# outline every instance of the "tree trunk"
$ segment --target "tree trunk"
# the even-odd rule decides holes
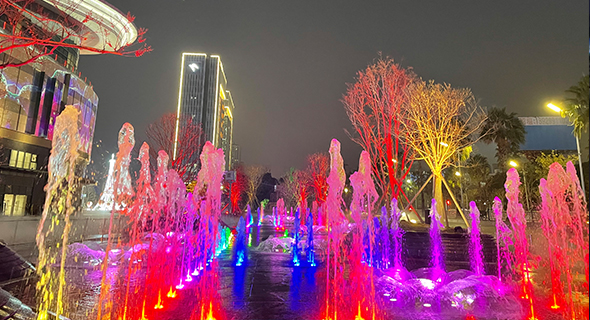
[[[445,227],[448,227],[445,222],[446,222],[446,214],[444,206],[443,192],[442,187],[442,175],[443,174],[439,173],[434,175],[434,198],[436,201],[436,208],[438,219],[441,223],[445,224]]]

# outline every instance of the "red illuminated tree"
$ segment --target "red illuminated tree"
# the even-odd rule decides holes
[[[401,124],[408,107],[409,94],[409,88],[416,78],[414,73],[395,64],[393,60],[388,58],[379,58],[374,64],[370,65],[364,70],[358,72],[356,82],[348,85],[347,92],[342,99],[345,109],[354,129],[354,133],[349,135],[353,141],[357,143],[370,154],[373,177],[381,196],[381,201],[387,202],[392,198],[399,198],[401,193],[403,198],[407,199],[401,185],[408,174],[413,161],[413,151],[405,142],[406,132]]]
[[[177,171],[180,177],[186,182],[195,181],[198,173],[199,156],[205,141],[204,134],[200,124],[195,122],[190,119],[182,120],[179,126],[177,154],[173,157],[175,133],[176,127],[176,115],[172,113],[166,113],[146,128],[146,134],[148,142],[152,148],[150,147],[151,159],[156,159],[158,150],[164,150],[170,156],[171,168]]]
[[[307,159],[308,163],[308,169],[311,187],[313,191],[313,195],[315,196],[315,201],[320,205],[324,203],[326,199],[327,195],[328,188],[327,179],[329,173],[330,167],[330,159],[328,153],[316,153],[309,155]]]
[[[70,48],[97,54],[111,54],[125,56],[140,56],[152,49],[145,43],[144,36],[147,30],[142,28],[137,30],[137,39],[131,43],[125,37],[113,36],[113,31],[122,26],[121,33],[130,34],[135,30],[131,25],[106,18],[95,12],[85,9],[82,2],[72,1],[68,2],[53,0],[46,1],[24,0],[0,0],[0,26],[4,29],[0,34],[0,53],[9,53],[4,62],[0,64],[0,69],[8,67],[17,67],[34,62],[45,56],[55,56],[57,47]],[[97,46],[95,41],[97,37],[106,40]],[[135,18],[129,14],[125,18],[132,23]],[[94,28],[88,28],[90,24]],[[81,17],[81,13],[86,15]]]
[[[224,190],[230,190],[231,185],[230,200],[232,209],[232,213],[235,212],[239,212],[242,204],[246,189],[248,185],[248,178],[245,173],[243,165],[239,165],[235,168],[236,174],[236,180],[231,184],[227,182],[224,183]]]

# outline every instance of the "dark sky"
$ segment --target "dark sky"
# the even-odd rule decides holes
[[[357,71],[366,67],[381,52],[406,66],[411,66],[419,76],[459,87],[470,87],[483,106],[500,106],[524,116],[552,115],[544,106],[547,100],[561,97],[564,91],[588,71],[588,0],[548,1],[316,1],[250,1],[110,0],[111,5],[136,16],[135,25],[149,29],[146,39],[154,51],[139,58],[127,58],[112,56],[85,56],[80,59],[80,71],[91,81],[100,100],[94,140],[103,140],[104,148],[115,152],[117,132],[125,121],[136,127],[137,148],[145,138],[145,128],[162,114],[176,111],[181,55],[183,51],[216,54],[221,56],[236,107],[234,141],[241,146],[243,161],[247,164],[262,164],[271,167],[274,176],[280,176],[291,166],[304,167],[307,154],[328,150],[331,138],[342,141],[343,155],[351,170],[357,167],[360,148],[350,141],[344,131],[350,125],[340,99]]]

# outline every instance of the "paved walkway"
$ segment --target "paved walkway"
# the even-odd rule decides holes
[[[322,287],[318,285],[318,268],[292,267],[290,254],[258,252],[254,250],[250,250],[248,255],[249,259],[247,266],[239,267],[233,267],[231,250],[219,257],[221,284],[220,294],[227,313],[227,319],[247,319],[251,320],[276,319],[319,319],[321,295],[320,294]],[[255,247],[270,235],[276,235],[274,228],[269,225],[251,229],[253,239],[251,248]]]

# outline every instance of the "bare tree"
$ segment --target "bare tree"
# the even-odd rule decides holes
[[[327,179],[329,173],[330,167],[330,159],[328,153],[323,152],[321,153],[316,153],[309,155],[307,159],[308,163],[308,169],[311,188],[313,190],[313,194],[318,205],[322,205],[326,200],[328,188]]]
[[[195,181],[198,173],[199,156],[205,141],[203,131],[201,125],[189,119],[180,120],[185,122],[179,125],[178,146],[176,158],[171,160],[171,166],[185,182]],[[175,135],[176,123],[176,115],[172,113],[166,113],[146,128],[146,134],[148,142],[152,147],[150,151],[152,159],[157,159],[157,151],[163,150],[172,156]]]
[[[402,184],[410,169],[413,159],[413,151],[405,142],[406,133],[401,123],[404,118],[409,99],[409,88],[416,77],[411,71],[402,68],[389,58],[384,59],[380,58],[374,64],[370,65],[363,71],[358,71],[356,82],[348,86],[348,90],[342,101],[348,116],[354,128],[354,134],[349,133],[350,138],[370,154],[372,171],[377,187],[381,194],[381,200],[387,202],[391,197],[398,198],[401,194],[405,197]]]
[[[281,180],[282,180],[278,187],[278,191],[281,198],[285,199],[288,206],[295,207],[307,207],[307,200],[311,184],[311,178],[309,172],[302,170],[291,168]]]
[[[244,172],[247,178],[246,183],[245,191],[247,198],[247,204],[254,205],[257,200],[256,197],[257,191],[262,181],[263,176],[270,170],[264,166],[256,165],[248,166],[244,167]]]
[[[410,105],[402,123],[407,134],[407,143],[416,153],[416,159],[423,160],[430,168],[434,178],[434,197],[437,203],[437,212],[446,222],[446,214],[444,209],[442,187],[444,183],[466,224],[469,225],[462,212],[460,207],[442,175],[443,170],[453,165],[458,153],[463,149],[474,144],[479,138],[479,132],[486,118],[485,113],[478,105],[470,90],[453,88],[447,84],[437,84],[433,82],[416,81],[413,85],[410,97]]]
[[[8,67],[16,67],[37,61],[40,57],[56,55],[56,48],[71,48],[98,54],[111,54],[125,56],[140,56],[152,49],[145,43],[144,36],[147,30],[141,28],[137,30],[136,41],[127,37],[112,37],[113,30],[123,28],[122,32],[130,35],[136,32],[131,24],[136,18],[127,13],[126,19],[131,23],[122,23],[118,21],[108,19],[95,12],[88,11],[81,2],[73,1],[68,2],[52,0],[46,2],[30,0],[0,0],[0,25],[5,31],[0,33],[0,53],[18,50],[19,61],[15,59],[16,54],[10,54],[8,59],[0,64],[0,69]],[[96,45],[97,34],[105,40],[100,45]],[[86,27],[92,24],[92,28]],[[81,14],[86,14],[82,18]]]

